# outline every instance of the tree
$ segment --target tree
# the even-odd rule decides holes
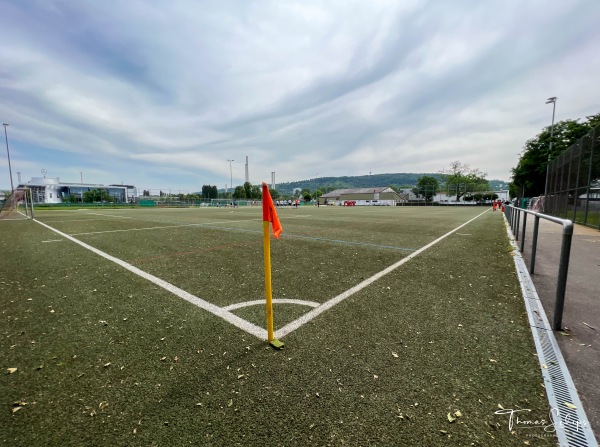
[[[269,189],[270,194],[273,200],[275,200],[279,198],[280,196],[279,192],[277,190],[273,189]]]
[[[467,191],[480,191],[489,189],[489,184],[485,178],[487,174],[481,171],[477,168],[471,168],[468,164],[455,161],[450,164],[450,173],[443,173],[444,178],[449,195],[450,194],[456,195],[457,202]]]
[[[419,196],[424,198],[426,202],[431,202],[433,197],[438,189],[438,182],[436,178],[429,176],[421,176],[417,182],[417,186],[414,190],[415,194]]]
[[[304,201],[309,202],[312,200],[312,196],[310,192],[306,191],[302,196],[304,200]]]
[[[529,197],[543,195],[545,191],[548,160],[552,160],[567,149],[595,127],[600,124],[600,113],[587,117],[587,121],[580,123],[576,120],[566,120],[555,123],[553,132],[550,126],[544,128],[542,132],[525,143],[517,166],[512,169],[513,184],[510,188],[511,197],[518,195]],[[552,142],[552,149],[550,152],[550,142]]]
[[[233,198],[239,199],[246,198],[246,191],[244,187],[242,186],[236,186],[236,187],[233,193]]]
[[[213,185],[214,186],[207,185],[203,185],[202,188],[202,196],[206,199],[210,199],[217,198],[218,192],[217,187]]]
[[[83,195],[83,201],[87,203],[98,202],[102,201],[105,202],[113,202],[114,198],[108,194],[108,192],[106,189],[98,188],[85,192]]]
[[[244,197],[248,198],[248,199],[252,198],[252,186],[250,182],[245,182],[243,186],[244,193]]]

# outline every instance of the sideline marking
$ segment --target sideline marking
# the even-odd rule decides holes
[[[143,271],[136,267],[122,260],[112,256],[87,244],[48,225],[35,219],[32,219],[37,223],[104,258],[117,264],[129,271],[145,279],[187,301],[213,314],[222,318],[231,324],[255,336],[260,339],[266,340],[267,336],[267,331],[241,318],[226,310],[193,295],[155,276]]]
[[[122,219],[130,219],[133,217],[126,216],[128,217],[115,215],[100,213],[95,213],[89,212],[85,214],[100,216],[105,217],[117,218]]]
[[[64,239],[60,239],[56,240],[47,240],[41,242],[43,243],[58,242],[62,242],[63,240]]]
[[[72,236],[93,235],[98,234],[115,233],[120,232],[139,231],[152,230],[168,228],[187,227],[192,226],[196,226],[199,224],[182,224],[180,225],[168,225],[156,227],[151,227],[139,228],[127,229],[109,230],[93,232],[73,233]]]
[[[273,304],[294,304],[303,305],[315,308],[319,306],[320,304],[316,302],[302,300],[296,299],[272,299]],[[258,305],[265,305],[265,300],[255,300],[245,302],[237,303],[221,308],[229,311],[231,310]]]
[[[218,222],[198,223],[187,224],[167,225],[152,227],[148,227],[124,229],[98,231],[94,232],[72,233],[71,236],[78,236],[102,234],[137,231],[155,230],[184,227],[203,227],[216,230],[243,232],[247,232],[261,235],[263,231],[231,227],[219,227],[218,224],[241,223],[261,221],[257,219],[246,219],[244,220]],[[318,237],[289,234],[284,234],[283,237],[285,239],[289,238],[302,239],[340,244],[353,245],[377,248],[389,249],[403,251],[414,251],[418,249],[412,248],[400,247],[359,242],[340,240]],[[164,222],[159,220],[150,220],[153,222]],[[149,220],[147,219],[138,219],[141,220]],[[169,223],[168,221],[163,223]]]
[[[486,210],[473,218],[426,245],[410,254],[404,258],[388,267],[376,274],[344,292],[320,305],[297,319],[289,323],[277,331],[276,330],[275,338],[281,338],[304,325],[322,313],[330,309],[337,304],[343,301],[404,264],[421,253],[425,251],[489,211],[490,210]]]

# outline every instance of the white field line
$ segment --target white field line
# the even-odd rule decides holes
[[[130,219],[133,217],[127,216],[122,216],[109,214],[101,213],[95,213],[89,212],[85,214],[92,215],[106,217],[116,218],[123,219]]]
[[[167,225],[155,227],[149,227],[126,229],[109,230],[92,232],[77,233],[73,233],[72,236],[92,235],[97,234],[117,233],[122,232],[139,231],[154,230],[161,229],[183,227],[196,226],[199,224],[182,224],[178,225]]]
[[[249,222],[253,220],[240,220],[236,221],[217,222],[201,223],[184,224],[170,225],[166,225],[154,227],[133,228],[127,229],[108,230],[92,232],[76,233],[70,234],[73,236],[89,235],[100,234],[113,233],[124,232],[137,231],[156,230],[169,228],[188,227],[194,227],[192,226],[200,227],[214,225],[218,224],[231,223]]]
[[[320,304],[316,302],[302,300],[296,299],[272,299],[272,304],[294,304],[303,305],[314,308],[319,306]],[[221,308],[228,311],[251,306],[258,305],[265,305],[265,300],[256,300],[252,301],[237,303]]]
[[[34,221],[43,226],[69,240],[89,250],[102,257],[119,265],[129,271],[145,279],[187,301],[223,319],[233,325],[263,340],[267,338],[267,331],[235,315],[228,311],[195,296],[155,276],[143,271],[132,265],[97,249],[40,221],[34,219]]]
[[[441,241],[458,230],[462,228],[490,210],[486,210],[473,218],[419,249],[392,265],[370,277],[353,287],[313,309],[297,319],[289,323],[277,331],[275,335],[277,338],[281,338],[309,322],[324,312],[343,301],[404,264]]]
[[[65,240],[64,239],[61,239],[57,240],[47,240],[41,242],[43,243],[57,242],[61,242]]]
[[[156,230],[161,229],[183,227],[187,227],[196,226],[200,227],[204,226],[208,227],[216,225],[235,223],[241,223],[258,221],[262,222],[262,219],[245,219],[243,220],[235,220],[216,222],[197,223],[189,224],[167,225],[155,227],[148,227],[128,229],[111,230],[91,232],[77,233],[73,233],[72,236],[90,235],[112,233],[136,231]],[[57,222],[75,222],[74,221],[54,221]],[[299,218],[304,216],[293,216],[292,218]],[[124,217],[123,218],[131,219],[134,217]],[[154,221],[158,223],[162,221]],[[87,213],[90,214],[97,214],[95,213]],[[89,222],[90,220],[83,220]],[[118,217],[117,215],[112,217]]]

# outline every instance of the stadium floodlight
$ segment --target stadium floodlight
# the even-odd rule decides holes
[[[4,128],[5,132],[6,147],[7,151],[8,163],[10,179],[11,189],[11,193],[14,192],[14,188],[13,183],[11,166],[9,148],[7,134],[7,128],[10,124],[3,123]]]
[[[231,159],[226,160],[229,162],[230,166],[230,186],[232,190],[232,194],[233,193],[232,176],[232,162],[235,160]]]
[[[542,211],[545,211],[544,206],[547,199],[548,191],[549,168],[551,157],[552,147],[553,143],[552,138],[553,140],[553,133],[555,114],[555,109],[556,105],[557,97],[551,97],[547,99],[546,104],[553,103],[553,109],[551,129],[548,157],[547,164],[546,180],[545,183],[544,199],[542,203]]]

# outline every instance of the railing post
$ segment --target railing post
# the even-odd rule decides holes
[[[532,247],[530,265],[530,274],[534,274],[537,245],[538,233],[540,217],[537,215],[535,215],[533,232],[532,241]]]
[[[523,219],[523,223],[521,240],[520,249],[521,253],[525,252],[524,251],[525,237],[526,225],[527,217],[527,213],[524,213]]]
[[[573,231],[573,226],[572,222],[564,223],[561,249],[557,285],[555,306],[553,318],[553,330],[562,330],[562,317],[564,306],[565,295],[570,254]]]
[[[516,220],[515,230],[514,232],[516,241],[517,240],[519,240],[519,229],[520,223],[521,209],[519,209],[517,213]]]

